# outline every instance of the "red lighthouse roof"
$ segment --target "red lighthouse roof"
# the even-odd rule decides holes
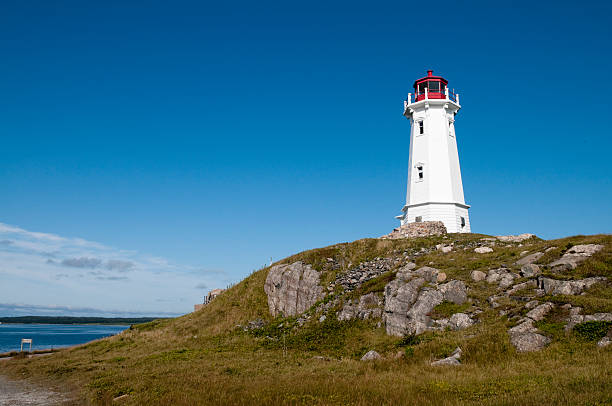
[[[442,77],[433,75],[433,70],[428,70],[426,76],[415,81],[413,86],[415,90],[415,102],[426,99],[426,92],[428,99],[443,99],[447,98],[446,93],[448,86],[448,81]]]

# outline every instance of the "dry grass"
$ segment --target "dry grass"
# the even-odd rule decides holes
[[[539,353],[517,354],[508,341],[507,328],[511,323],[486,305],[486,297],[496,290],[483,282],[470,282],[469,273],[475,269],[485,270],[505,264],[512,267],[522,250],[533,252],[552,246],[560,247],[548,260],[559,256],[568,244],[595,242],[606,244],[606,250],[575,271],[581,275],[612,275],[610,256],[612,236],[575,237],[554,241],[533,240],[527,244],[498,244],[492,254],[476,255],[473,250],[481,235],[451,236],[396,241],[362,240],[298,254],[282,262],[301,260],[314,264],[328,278],[363,261],[380,256],[412,254],[424,247],[455,241],[455,250],[447,255],[434,251],[415,258],[418,265],[432,264],[453,277],[469,282],[471,299],[484,310],[477,325],[463,331],[428,333],[413,339],[389,337],[371,321],[338,322],[331,316],[323,323],[309,322],[303,328],[291,330],[293,319],[274,320],[269,316],[263,285],[268,269],[258,270],[200,311],[172,320],[158,321],[137,326],[117,336],[40,358],[6,361],[2,365],[2,373],[42,380],[52,380],[79,389],[82,403],[110,404],[115,397],[128,393],[118,404],[142,405],[147,404],[182,405],[205,404],[380,405],[418,404],[429,405],[552,405],[612,405],[612,348],[599,349],[594,344],[557,330],[552,318],[541,325],[554,337],[553,344]],[[430,361],[448,355],[458,345],[464,350],[461,367],[430,367]],[[612,304],[609,287],[605,285],[593,289],[579,300],[594,302],[601,308]],[[250,334],[235,326],[260,317],[269,323],[264,330]],[[359,357],[369,349],[375,349],[385,356],[384,361],[361,363]],[[341,271],[326,269],[329,256],[344,265]],[[371,282],[367,291],[377,291],[384,283]],[[401,359],[393,357],[399,352],[405,355]],[[314,359],[320,354],[327,359]]]

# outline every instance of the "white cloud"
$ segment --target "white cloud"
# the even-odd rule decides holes
[[[224,287],[228,283],[227,274],[218,270],[209,271],[196,266],[179,264],[162,257],[143,254],[132,250],[119,249],[80,238],[68,238],[54,234],[29,231],[18,227],[0,223],[0,298],[7,303],[27,303],[34,312],[38,307],[77,308],[98,309],[105,312],[109,309],[127,309],[134,314],[172,313],[177,314],[190,312],[192,303],[201,302],[201,294],[193,286]],[[161,297],[174,300],[165,302],[163,306],[156,300]],[[0,305],[0,316],[4,311]]]

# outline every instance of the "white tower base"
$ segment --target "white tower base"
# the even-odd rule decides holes
[[[404,214],[398,217],[401,221],[401,225],[423,221],[443,221],[448,233],[471,233],[468,211],[469,205],[459,203],[427,202],[429,203],[414,204],[403,208]]]

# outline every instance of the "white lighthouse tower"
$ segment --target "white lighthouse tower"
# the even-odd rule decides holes
[[[442,221],[450,233],[470,233],[470,223],[468,213],[469,206],[465,204],[459,161],[454,123],[456,115],[460,108],[459,95],[449,91],[448,81],[441,77],[433,75],[433,71],[429,70],[426,77],[416,80],[414,84],[414,97],[410,92],[404,104],[404,115],[410,120],[411,126],[409,162],[406,203],[402,210],[403,214],[397,217],[403,225],[416,222],[429,221]]]

